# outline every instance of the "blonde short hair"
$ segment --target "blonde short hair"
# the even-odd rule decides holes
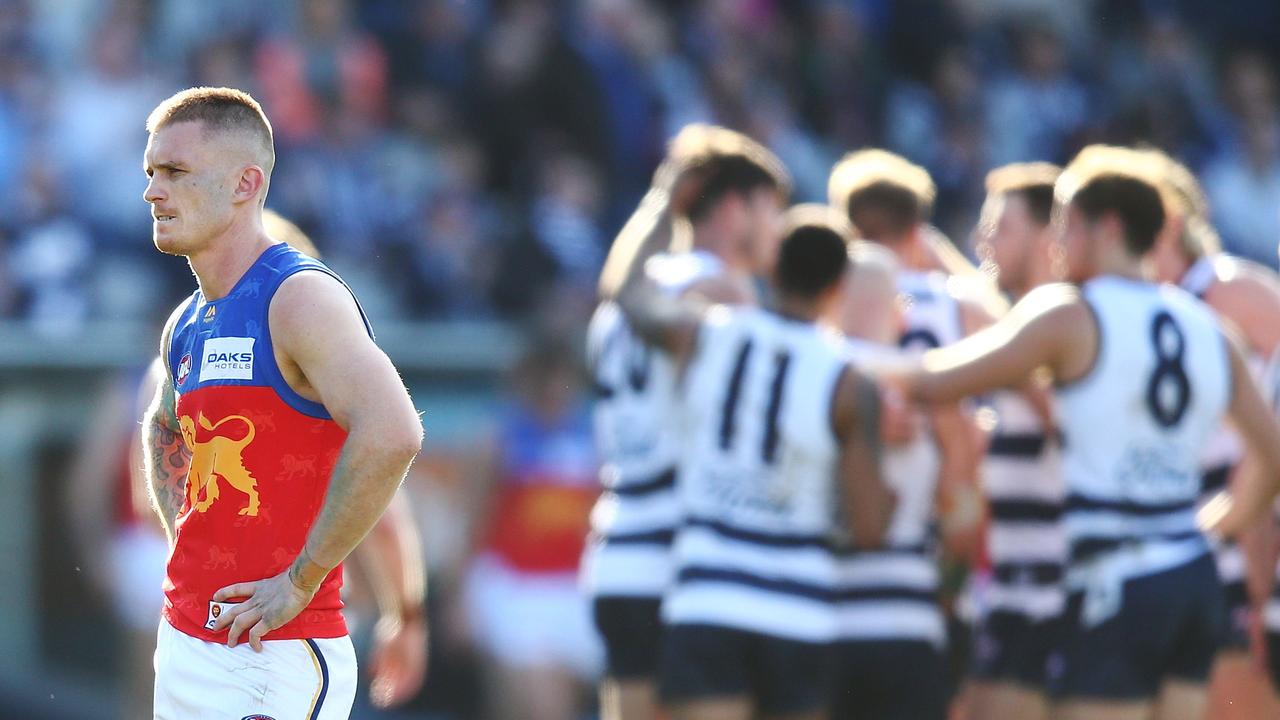
[[[861,237],[881,242],[896,239],[916,225],[929,219],[936,196],[936,187],[928,172],[899,155],[880,149],[865,149],[848,154],[833,168],[828,185],[829,204],[848,217]]]
[[[151,112],[146,121],[146,130],[152,134],[169,125],[185,122],[201,122],[207,131],[248,133],[257,140],[262,157],[264,171],[269,175],[274,165],[275,157],[272,128],[259,103],[247,93],[237,89],[221,87],[195,87],[178,92],[162,102]]]

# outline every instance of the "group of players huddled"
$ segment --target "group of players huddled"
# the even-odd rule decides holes
[[[754,140],[724,128],[691,125],[674,138],[650,189],[613,244],[600,283],[601,302],[587,336],[596,396],[595,427],[605,491],[594,511],[584,574],[608,657],[601,697],[606,720],[693,719],[810,718],[945,719],[956,695],[948,662],[949,618],[964,617],[972,637],[961,713],[972,720],[1205,718],[1210,671],[1248,673],[1260,616],[1280,633],[1280,602],[1267,607],[1265,582],[1247,575],[1268,558],[1234,543],[1262,527],[1280,483],[1280,435],[1271,400],[1280,335],[1280,279],[1271,271],[1220,253],[1195,176],[1158,150],[1089,146],[1064,168],[1036,162],[991,171],[976,241],[984,266],[976,267],[928,223],[935,187],[926,171],[891,153],[867,149],[845,156],[830,174],[829,204],[786,207],[790,181],[780,161]]]

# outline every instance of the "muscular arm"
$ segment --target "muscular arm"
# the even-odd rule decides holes
[[[840,444],[837,479],[842,513],[851,526],[853,542],[859,549],[872,549],[882,546],[896,505],[896,497],[882,477],[882,445],[880,435],[880,397],[876,385],[868,378],[851,367],[847,367],[839,378],[832,410],[833,426]]]
[[[1267,509],[1280,487],[1280,427],[1258,391],[1238,343],[1228,342],[1232,380],[1231,395],[1228,416],[1244,441],[1251,461],[1242,465],[1233,482],[1230,510],[1216,518],[1210,517],[1208,524],[1210,529],[1227,536],[1236,537],[1248,531]]]
[[[1045,286],[1033,291],[1003,318],[990,327],[955,344],[926,354],[922,370],[907,374],[903,380],[908,396],[917,401],[932,403],[945,403],[999,388],[1023,387],[1036,368],[1047,367],[1058,381],[1071,381],[1087,373],[1096,355],[1098,334],[1091,312],[1075,291],[1064,286]]]
[[[176,540],[176,521],[185,499],[187,475],[192,455],[183,440],[176,414],[176,397],[174,388],[165,369],[164,357],[167,353],[177,312],[166,326],[162,337],[159,376],[155,376],[156,370],[154,363],[148,373],[147,382],[155,381],[155,392],[151,403],[143,417],[141,430],[143,449],[144,474],[151,505],[163,528],[171,546]]]
[[[330,479],[325,499],[298,556],[285,571],[275,577],[232,584],[214,593],[215,602],[244,597],[246,601],[220,615],[213,628],[216,633],[230,626],[228,645],[234,647],[246,629],[253,649],[261,650],[261,637],[296,617],[308,604],[329,572],[347,557],[384,512],[421,445],[422,426],[406,390],[391,362],[368,336],[355,304],[344,286],[329,275],[305,271],[284,280],[270,304],[269,321],[278,361],[296,366],[300,394],[317,398],[347,435]]]
[[[633,331],[647,343],[666,351],[675,358],[678,366],[682,366],[694,347],[705,304],[695,297],[675,298],[664,293],[644,276],[643,268],[646,261],[661,251],[666,235],[661,228],[670,222],[658,221],[652,226],[634,256],[628,272],[619,289],[616,300]],[[670,206],[663,192],[653,209],[663,217],[670,216]]]
[[[643,260],[637,262],[646,246],[656,246],[660,249],[670,245],[673,224],[668,209],[668,195],[663,189],[651,188],[616,237],[608,253],[598,284],[599,295],[603,299],[610,299],[616,296],[638,265],[643,267]]]
[[[402,381],[388,358],[370,339],[348,291],[332,277],[318,273],[300,273],[284,281],[272,302],[268,316],[275,345],[294,361],[334,420],[348,433],[331,477],[325,499],[300,556],[290,568],[290,578],[303,587],[317,587],[325,575],[352,551],[384,512],[422,443],[422,425]]]

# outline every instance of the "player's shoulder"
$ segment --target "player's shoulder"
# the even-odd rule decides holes
[[[311,333],[317,326],[325,329],[325,335],[333,335],[348,329],[363,328],[362,333],[371,333],[363,313],[349,288],[335,276],[329,273],[308,268],[290,275],[284,279],[271,297],[268,316],[273,336],[278,336],[282,333]]]
[[[328,305],[336,301],[350,306],[352,294],[345,284],[334,275],[319,268],[306,267],[294,272],[283,279],[272,297],[271,302],[273,313],[277,307],[301,310],[314,305]]]
[[[1053,282],[1035,287],[1020,299],[1011,311],[1026,315],[1033,315],[1051,312],[1069,312],[1073,307],[1087,311],[1089,305],[1084,292],[1079,286],[1064,282]]]
[[[1238,320],[1251,315],[1273,316],[1280,312],[1280,275],[1269,268],[1248,260],[1223,254],[1213,260],[1214,281],[1204,294],[1204,300],[1216,310]]]

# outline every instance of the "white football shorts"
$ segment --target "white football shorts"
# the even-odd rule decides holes
[[[350,638],[264,641],[262,653],[257,652],[246,642],[229,649],[225,644],[207,642],[182,633],[162,619],[154,659],[155,672],[154,720],[347,720],[353,704],[357,682],[357,663]]]

